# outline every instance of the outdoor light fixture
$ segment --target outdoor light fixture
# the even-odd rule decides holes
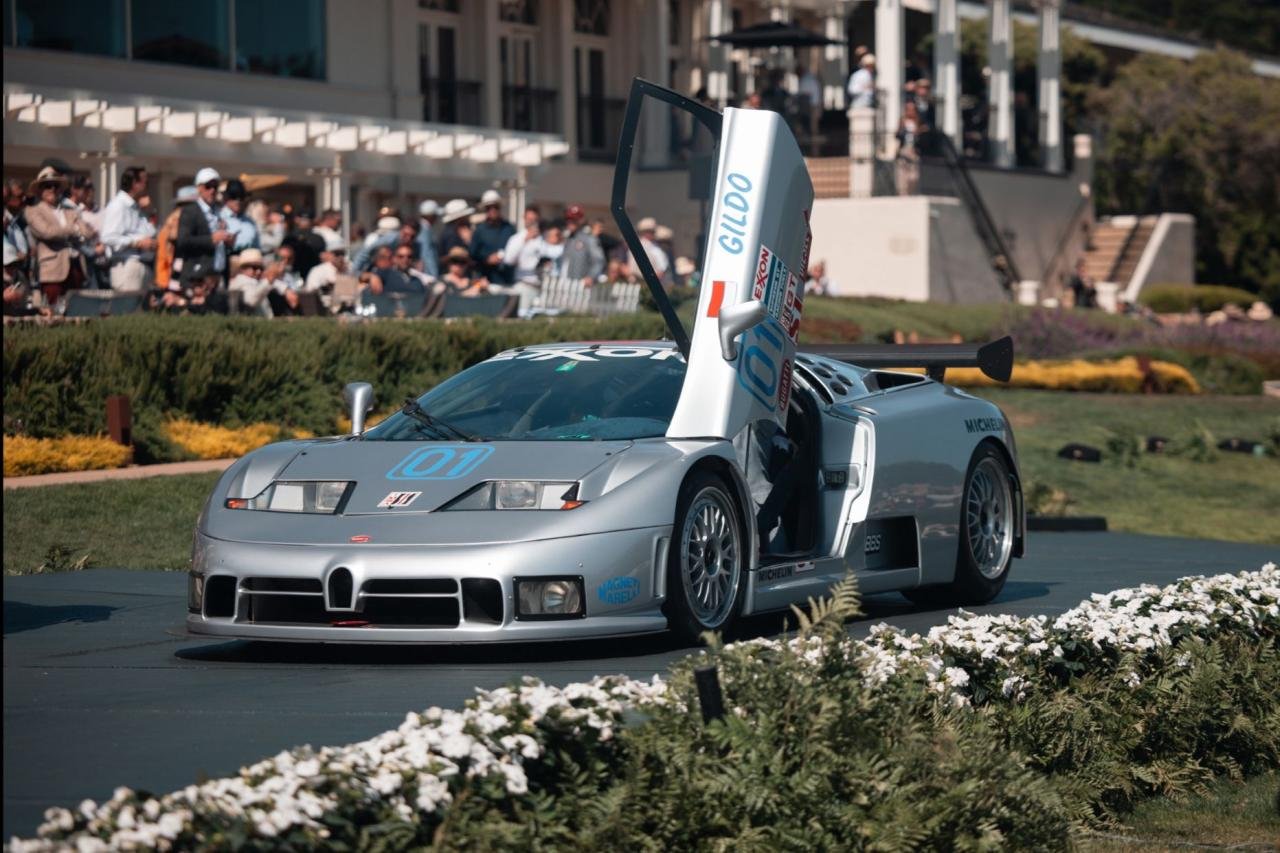
[[[583,579],[579,576],[566,577],[515,578],[517,604],[517,620],[542,620],[580,618],[585,616],[583,589]]]

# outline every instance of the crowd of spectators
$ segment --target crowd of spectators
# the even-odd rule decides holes
[[[383,207],[370,230],[355,222],[344,236],[340,210],[311,211],[254,199],[239,178],[225,178],[210,166],[199,170],[192,185],[178,189],[166,219],[159,221],[144,166],[124,168],[117,191],[101,209],[96,206],[93,182],[54,157],[44,162],[30,185],[8,179],[4,189],[4,308],[7,315],[56,314],[71,291],[83,289],[139,295],[146,308],[173,313],[247,313],[264,317],[359,312],[371,295],[466,296],[515,293],[525,314],[548,278],[580,282],[583,286],[639,280],[639,269],[621,239],[607,232],[602,219],[588,220],[582,205],[569,204],[558,219],[547,218],[536,203],[524,207],[518,225],[505,218],[503,198],[496,190],[486,190],[475,205],[462,198],[422,201],[411,215]],[[697,285],[695,263],[674,253],[673,231],[647,216],[637,223],[640,241],[652,267],[667,288]]]

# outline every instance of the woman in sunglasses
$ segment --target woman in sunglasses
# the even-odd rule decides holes
[[[26,219],[35,244],[36,271],[40,287],[48,303],[53,306],[68,290],[80,287],[86,278],[78,247],[94,237],[93,229],[82,219],[77,209],[60,205],[67,183],[66,177],[48,165],[40,171],[28,190],[39,199],[37,203],[26,210]]]

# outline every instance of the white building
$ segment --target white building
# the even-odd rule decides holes
[[[1038,22],[1042,32],[1040,119],[1045,174],[1063,173],[1063,146],[1057,113],[1055,48],[1060,0],[1040,0],[1036,12],[1012,10],[1009,0],[727,0],[229,0],[106,0],[80,4],[74,17],[63,14],[68,4],[4,0],[4,155],[6,175],[28,179],[42,159],[53,154],[98,175],[100,198],[110,197],[119,168],[141,163],[153,174],[153,199],[161,211],[201,165],[215,165],[223,174],[270,173],[286,179],[268,195],[315,208],[335,207],[368,224],[383,203],[406,210],[422,198],[476,197],[491,186],[508,191],[513,211],[532,200],[555,212],[568,203],[582,203],[590,215],[606,217],[615,148],[629,83],[637,74],[689,93],[702,89],[721,106],[760,86],[766,63],[789,72],[797,60],[820,74],[826,108],[841,112],[850,43],[871,42],[881,58],[882,125],[896,128],[908,16],[929,15],[944,44],[958,17],[991,15],[997,60],[1011,14]],[[696,206],[672,212],[670,198],[687,198],[688,175],[663,169],[668,155],[680,159],[678,134],[653,121],[642,138],[648,175],[632,201],[676,229],[679,249],[692,253],[697,230]],[[792,19],[838,43],[801,52],[727,50],[707,37],[768,19]],[[996,66],[991,90],[993,157],[999,167],[1013,167],[1007,77]],[[1198,48],[1180,42],[1067,21],[1097,43],[1184,55]],[[934,51],[942,120],[953,130],[955,52]],[[930,244],[928,233],[892,245]],[[901,218],[928,229],[929,215]],[[1280,65],[1262,62],[1259,73],[1280,73]],[[833,194],[848,196],[849,178]]]

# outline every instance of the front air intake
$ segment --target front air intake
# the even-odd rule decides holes
[[[325,589],[327,610],[351,610],[353,606],[353,600],[354,584],[351,572],[346,567],[339,567],[330,572]]]

